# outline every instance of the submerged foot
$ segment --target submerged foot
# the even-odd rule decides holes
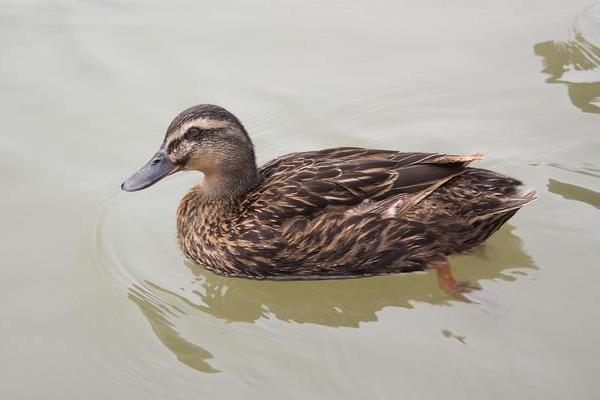
[[[475,283],[467,281],[456,281],[452,274],[450,265],[445,257],[437,257],[429,261],[429,267],[435,269],[437,273],[438,281],[440,288],[455,299],[470,303],[474,301],[464,294],[466,294],[479,289],[480,291],[481,287]]]

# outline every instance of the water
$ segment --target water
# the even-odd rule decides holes
[[[266,2],[18,1],[0,1],[1,170],[4,190],[0,199],[1,221],[1,398],[113,399],[266,398],[457,398],[598,398],[600,312],[597,308],[600,246],[600,161],[599,110],[600,6],[589,1],[407,2]],[[261,162],[292,151],[344,145],[463,154],[481,150],[487,156],[479,165],[516,176],[537,189],[541,200],[523,210],[483,247],[452,259],[456,278],[479,283],[485,303],[478,305],[455,302],[438,289],[434,273],[327,282],[261,282],[222,278],[186,262],[175,242],[174,212],[181,195],[202,177],[192,173],[176,175],[141,193],[121,193],[119,183],[154,153],[171,118],[183,108],[204,101],[229,107],[248,126]]]

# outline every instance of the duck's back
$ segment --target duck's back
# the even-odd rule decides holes
[[[279,207],[277,215],[281,218],[320,213],[332,207],[352,207],[365,201],[379,201],[401,194],[412,194],[436,187],[455,176],[461,174],[467,164],[480,158],[479,154],[467,156],[455,156],[433,153],[403,153],[392,151],[345,147],[289,154],[270,161],[259,169],[262,181],[248,198],[258,209],[266,206]]]

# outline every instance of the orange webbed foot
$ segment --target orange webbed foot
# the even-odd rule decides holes
[[[445,257],[438,256],[429,261],[429,267],[435,269],[437,273],[438,281],[440,288],[455,299],[462,301],[471,303],[473,301],[464,295],[476,290],[480,290],[481,288],[478,284],[467,281],[456,281],[452,274],[450,264]]]

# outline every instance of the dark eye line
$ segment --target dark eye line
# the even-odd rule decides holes
[[[167,153],[171,153],[175,147],[177,147],[183,140],[183,138],[178,138],[173,140],[168,144],[167,149]]]
[[[196,127],[190,127],[182,136],[178,138],[173,140],[168,144],[167,149],[167,153],[170,153],[184,141],[189,140],[198,142],[202,140],[205,136],[212,132],[220,130],[219,128],[211,129],[203,129]]]
[[[196,140],[200,138],[202,134],[202,130],[200,128],[196,127],[192,127],[187,130],[183,136],[184,139],[189,139]]]

